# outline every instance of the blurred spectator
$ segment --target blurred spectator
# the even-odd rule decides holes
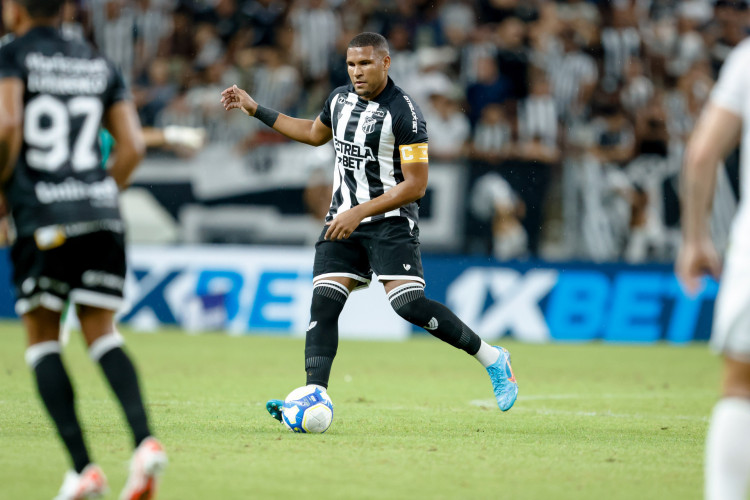
[[[246,17],[248,26],[251,27],[252,33],[251,44],[254,46],[270,46],[276,44],[276,32],[282,25],[287,6],[285,2],[278,0],[252,0],[244,2],[242,9],[242,13]]]
[[[434,124],[427,129],[430,139],[430,160],[453,162],[464,158],[470,138],[471,130],[468,118],[460,111],[452,85],[432,90],[431,92],[428,105],[423,110],[427,124]]]
[[[127,84],[132,82],[135,60],[135,13],[131,5],[124,0],[104,0],[103,2],[90,2],[94,39],[95,43],[105,56],[109,58],[120,70]]]
[[[596,111],[591,126],[593,131],[594,141],[590,151],[593,156],[601,163],[622,166],[634,156],[635,138],[633,127],[622,110],[613,98],[609,103],[601,105]]]
[[[531,81],[529,96],[518,103],[518,135],[521,143],[527,143],[536,139],[550,148],[558,148],[558,128],[556,103],[551,94],[549,82],[543,73],[536,71]]]
[[[466,0],[448,0],[440,7],[439,14],[439,18],[443,33],[449,45],[456,47],[462,46],[470,36],[476,27],[476,14],[474,8],[473,2]]]
[[[475,128],[473,139],[470,148],[470,159],[489,165],[497,165],[511,154],[513,149],[512,130],[503,110],[503,106],[499,104],[491,104],[483,108],[480,119]]]
[[[597,82],[598,72],[594,59],[581,50],[576,39],[576,32],[570,28],[566,28],[561,32],[562,48],[563,52],[560,56],[551,60],[547,69],[549,78],[553,85],[553,92],[557,105],[558,111],[565,120],[571,119],[580,116],[587,106]]]
[[[527,253],[527,234],[520,221],[523,217],[524,208],[523,204],[507,182],[497,173],[491,172],[477,179],[471,193],[471,209],[475,217],[489,225],[491,233],[491,252],[494,257],[503,261],[525,257]]]
[[[286,114],[293,114],[302,90],[301,76],[295,67],[285,62],[279,48],[270,46],[256,49],[259,55],[256,63],[252,86],[256,98],[266,106]]]
[[[626,63],[623,86],[620,95],[621,104],[626,111],[633,115],[650,101],[654,93],[654,86],[651,80],[645,76],[642,62],[636,58],[632,58]]]
[[[509,85],[509,96],[514,99],[523,99],[528,93],[528,56],[525,44],[526,28],[523,22],[516,17],[507,17],[497,28],[497,51],[496,55],[499,71]]]
[[[327,4],[326,0],[295,0],[289,15],[290,26],[294,31],[294,57],[301,67],[304,79],[313,80],[327,79],[330,60],[341,29],[339,16]]]
[[[135,103],[138,108],[141,120],[144,125],[151,126],[155,124],[156,117],[169,103],[175,96],[177,92],[177,87],[170,78],[168,60],[161,58],[153,60],[148,69],[148,73],[145,78],[137,83],[133,88],[134,99]]]
[[[502,103],[511,96],[511,91],[510,85],[499,73],[495,59],[490,57],[482,57],[477,63],[477,81],[469,85],[467,89],[466,96],[468,107],[468,115],[471,123],[476,124],[485,106],[495,103]]]
[[[134,2],[134,28],[136,36],[134,71],[136,75],[143,71],[158,54],[163,40],[171,31],[171,17],[165,8],[166,0],[138,0]]]

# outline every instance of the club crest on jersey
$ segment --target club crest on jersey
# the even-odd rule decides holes
[[[365,120],[361,128],[365,134],[368,134],[373,132],[375,128],[377,121],[374,117],[370,115],[365,117]]]

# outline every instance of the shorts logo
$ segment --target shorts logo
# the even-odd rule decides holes
[[[317,321],[312,321],[309,325],[306,331],[308,331],[308,332],[314,328],[317,324]]]
[[[407,264],[403,264],[404,269],[407,271],[409,271],[411,269],[411,265]]]
[[[371,116],[367,116],[361,128],[365,134],[368,134],[374,131],[377,120]]]
[[[424,328],[432,331],[437,329],[438,327],[438,320],[434,317],[432,317],[429,322]]]

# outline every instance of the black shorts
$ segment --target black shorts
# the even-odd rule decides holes
[[[400,280],[411,280],[425,284],[419,246],[419,231],[416,225],[411,229],[409,220],[403,217],[390,217],[379,221],[360,225],[347,239],[337,240],[323,240],[328,227],[324,228],[317,242],[313,270],[314,281],[331,277],[350,277],[362,283],[354,289],[368,287],[374,271],[379,281]]]
[[[13,279],[16,295],[16,312],[20,316],[40,306],[53,311],[62,311],[66,300],[80,304],[116,311],[122,304],[126,267],[124,234],[115,232],[100,231],[67,239],[61,246],[46,250],[39,250],[33,237],[20,237],[11,248],[11,258],[13,265]]]

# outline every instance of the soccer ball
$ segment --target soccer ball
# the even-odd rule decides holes
[[[325,391],[313,386],[303,386],[292,391],[285,399],[282,411],[282,422],[288,429],[298,433],[324,433],[331,424],[333,416],[333,403]]]

